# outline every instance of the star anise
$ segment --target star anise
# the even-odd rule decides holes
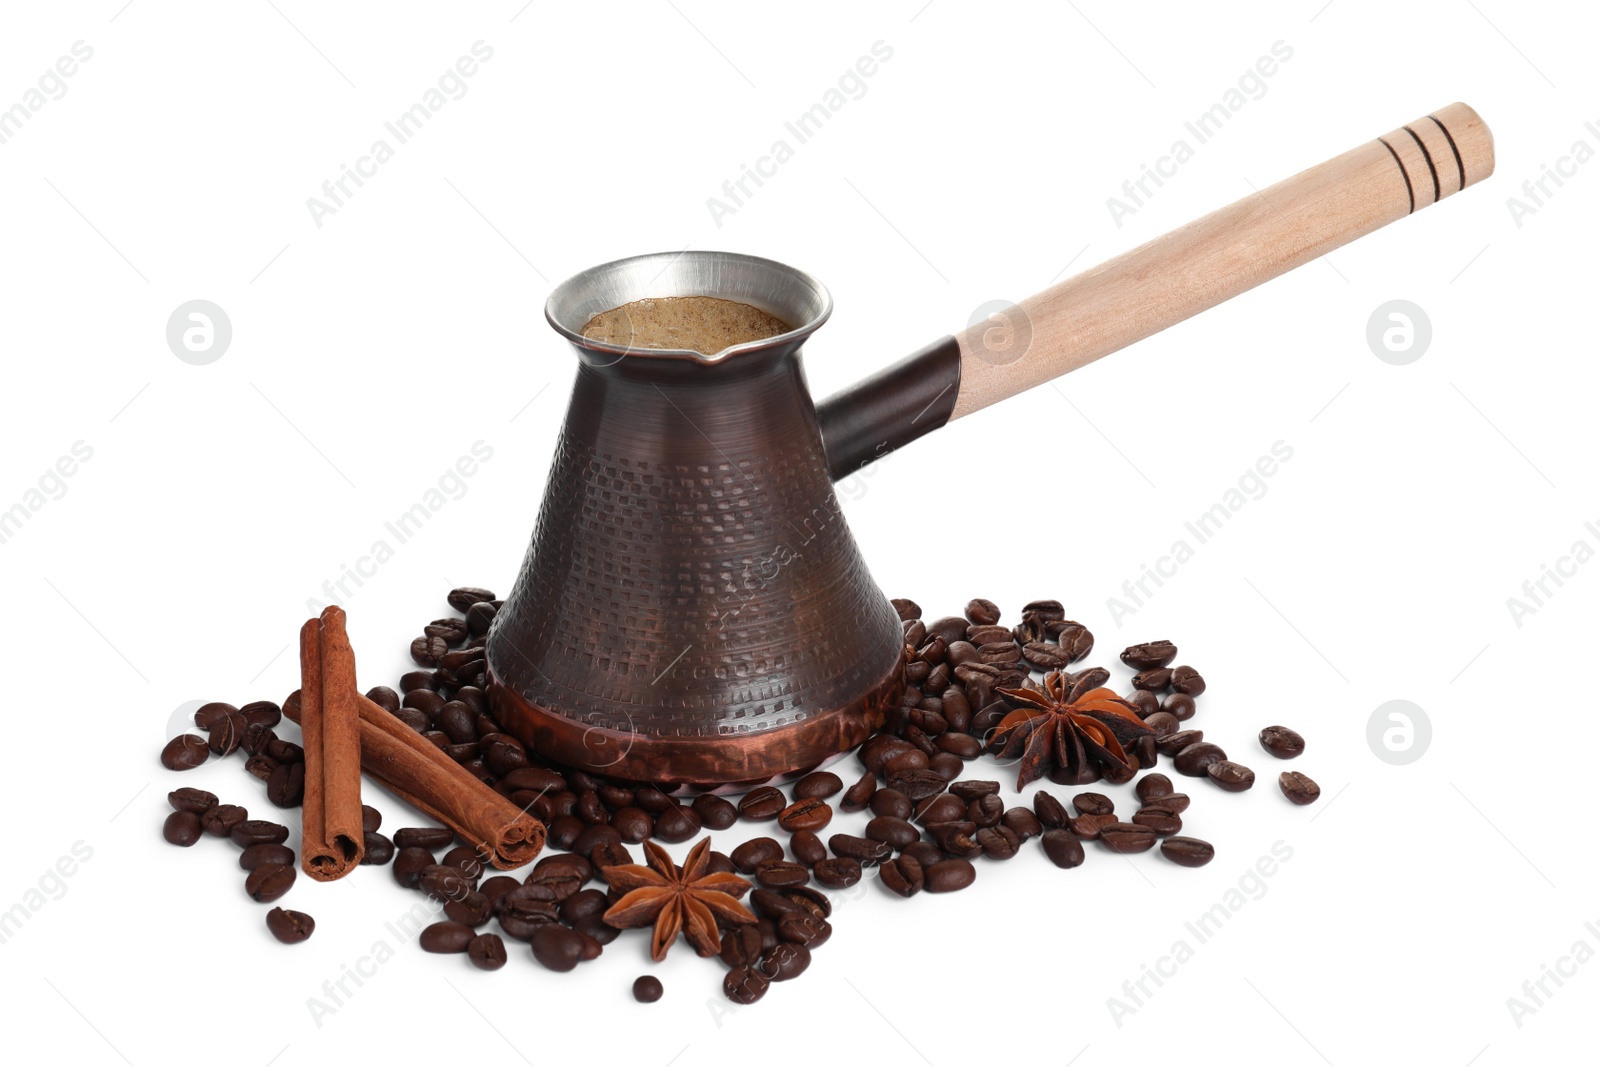
[[[1097,688],[1069,701],[1070,686],[1061,671],[1047,672],[1041,688],[999,688],[994,691],[1019,706],[1000,721],[990,742],[990,750],[1005,759],[1018,759],[1018,790],[1043,776],[1062,784],[1086,784],[1104,777],[1114,782],[1128,781],[1139,768],[1138,760],[1126,750],[1138,737],[1154,733],[1138,716],[1134,708],[1110,689]]]
[[[701,956],[715,956],[720,950],[718,920],[737,925],[756,923],[757,919],[739,900],[751,887],[748,881],[730,872],[707,873],[711,840],[708,836],[693,847],[682,868],[677,867],[664,849],[650,841],[642,842],[649,865],[627,864],[601,868],[608,884],[625,894],[602,916],[606,924],[623,929],[653,924],[651,959],[661,961],[681,932]]]

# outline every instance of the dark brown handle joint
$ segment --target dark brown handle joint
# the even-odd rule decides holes
[[[948,336],[818,404],[817,411],[831,478],[836,482],[894,450],[946,424],[953,410],[960,387],[961,363],[959,346],[954,336]]]

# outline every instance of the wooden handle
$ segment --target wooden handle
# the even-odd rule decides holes
[[[1151,335],[1479,181],[1493,172],[1493,137],[1481,118],[1466,104],[1458,102],[1177,229],[1038,294],[956,336],[960,351],[960,380],[952,420],[1057,377]]]

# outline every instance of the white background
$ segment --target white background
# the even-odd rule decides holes
[[[1600,951],[1582,764],[1600,565],[1583,566],[1518,626],[1506,601],[1593,533],[1594,260],[1598,164],[1584,165],[1519,225],[1506,201],[1581,141],[1600,149],[1591,14],[1510,3],[995,4],[757,5],[681,0],[624,5],[346,5],[102,2],[6,8],[0,40],[0,108],[16,102],[80,39],[94,54],[0,151],[6,389],[0,508],[18,503],[79,440],[94,453],[0,550],[8,673],[7,852],[0,902],[30,916],[0,948],[8,1038],[77,1062],[286,1064],[399,1053],[531,1062],[592,1055],[646,1065],[717,1061],[765,1047],[764,1062],[811,1062],[805,1039],[833,1034],[887,1062],[956,1065],[986,1054],[1092,1065],[1179,1056],[1290,1064],[1572,1062],[1586,1057],[1600,964],[1585,964],[1518,1026],[1506,1001],[1583,941]],[[717,964],[680,947],[657,969],[634,934],[571,976],[543,972],[514,941],[511,965],[491,975],[398,941],[384,926],[417,901],[375,868],[328,887],[302,881],[283,902],[319,919],[314,940],[294,949],[271,942],[224,841],[175,850],[159,840],[167,789],[197,785],[275,815],[236,759],[178,777],[156,763],[176,708],[193,699],[281,699],[297,682],[290,640],[315,599],[480,439],[494,457],[347,602],[365,685],[395,682],[410,639],[455,583],[507,588],[526,544],[575,364],[541,317],[551,284],[604,259],[689,246],[752,251],[809,269],[832,289],[838,310],[805,355],[819,397],[956,328],[984,301],[1019,297],[1458,98],[1478,108],[1497,136],[1493,179],[1069,378],[970,417],[888,459],[854,488],[845,511],[882,588],[943,615],[981,594],[1009,608],[1049,595],[1097,632],[1102,663],[1131,641],[1170,637],[1211,682],[1195,724],[1259,770],[1261,786],[1236,797],[1194,782],[1187,831],[1216,842],[1217,860],[1200,871],[1092,850],[1082,869],[1056,871],[1033,846],[958,896],[892,900],[871,884],[839,897],[835,935],[804,978],[730,1013]],[[1107,604],[1279,440],[1294,450],[1265,489],[1119,628]],[[1119,228],[1105,204],[1281,40],[1294,53],[1216,137]],[[305,205],[481,39],[494,57],[320,229]],[[824,129],[719,228],[705,204],[881,40],[894,52]],[[1304,810],[1285,803],[1254,734],[1273,721],[1299,728],[1324,799]],[[180,363],[163,337],[172,310],[197,297],[226,309],[234,340],[211,366]],[[1372,310],[1399,297],[1427,311],[1434,340],[1410,366],[1381,363],[1364,340]],[[1434,735],[1420,760],[1393,767],[1368,749],[1368,717],[1391,698],[1423,707]],[[1195,953],[1120,1026],[1107,1002],[1183,939]],[[395,952],[318,1027],[307,1003],[383,941]],[[1241,882],[1259,891],[1203,946],[1184,928]],[[628,986],[653,968],[668,986],[660,1005],[634,1006]],[[1245,876],[1281,840],[1293,856],[1256,884]],[[48,874],[77,844],[93,854],[60,880]],[[414,821],[390,800],[388,829]]]

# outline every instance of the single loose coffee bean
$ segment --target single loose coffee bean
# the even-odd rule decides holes
[[[780,889],[805,885],[810,879],[811,872],[801,864],[788,861],[779,860],[763,864],[753,873],[758,884],[769,889]]]
[[[738,817],[738,809],[725,798],[711,794],[705,794],[695,798],[691,806],[699,816],[704,827],[711,830],[725,830],[732,826]]]
[[[1179,773],[1193,777],[1204,777],[1210,765],[1227,759],[1226,753],[1220,746],[1207,742],[1199,742],[1188,745],[1174,755],[1174,767]]]
[[[865,836],[870,839],[884,842],[897,851],[920,839],[921,833],[917,826],[907,820],[891,816],[877,816],[868,822],[865,831]]]
[[[1170,715],[1178,721],[1185,721],[1193,717],[1196,711],[1196,703],[1193,697],[1183,693],[1171,693],[1162,701],[1160,710]]]
[[[205,832],[215,837],[229,837],[233,828],[248,819],[248,812],[241,806],[230,804],[220,804],[208,810],[200,817],[201,825]]]
[[[1148,807],[1139,809],[1132,818],[1132,822],[1149,828],[1159,836],[1167,836],[1178,833],[1182,828],[1181,817],[1161,809]]]
[[[1154,733],[1154,737],[1157,738],[1177,732],[1180,728],[1178,719],[1168,711],[1158,711],[1153,714],[1146,716],[1143,721]]]
[[[922,864],[915,856],[903,854],[880,865],[879,870],[880,881],[886,889],[898,896],[905,897],[913,896],[924,888],[924,872]]]
[[[1173,669],[1170,685],[1176,691],[1194,698],[1200,695],[1206,690],[1206,683],[1200,673],[1190,666],[1182,665]]]
[[[752,923],[730,927],[721,936],[719,958],[730,968],[745,966],[755,963],[766,950],[760,929]],[[774,932],[774,943],[777,938]]]
[[[1207,765],[1206,772],[1213,782],[1223,789],[1230,792],[1241,792],[1251,788],[1255,780],[1255,775],[1252,769],[1241,764],[1223,759]]]
[[[572,971],[585,956],[587,947],[585,943],[588,939],[572,929],[554,923],[542,925],[534,931],[531,939],[534,958],[549,970],[560,972]]]
[[[1155,845],[1157,838],[1155,832],[1147,827],[1132,823],[1122,823],[1118,822],[1101,828],[1097,839],[1111,851],[1126,854],[1146,851]]]
[[[1259,738],[1262,747],[1272,755],[1281,759],[1292,759],[1304,753],[1305,744],[1303,737],[1293,730],[1282,726],[1270,726],[1260,731]]]
[[[375,831],[368,831],[363,834],[364,848],[361,865],[385,866],[394,858],[396,850],[391,840],[386,836]]]
[[[450,865],[436,864],[425,868],[418,874],[416,887],[424,893],[440,902],[444,902],[460,897],[473,890],[474,881],[457,867]]]
[[[922,609],[916,602],[903,598],[894,598],[890,602],[903,622],[908,622],[920,619],[922,615]]]
[[[434,850],[451,846],[454,840],[454,832],[446,828],[424,827],[408,827],[397,830],[393,836],[393,842],[397,848],[403,850],[414,848]]]
[[[911,799],[897,789],[886,787],[875,791],[870,800],[869,807],[874,815],[907,818],[911,816],[913,808]]]
[[[1001,824],[1012,831],[1020,840],[1040,836],[1043,832],[1043,827],[1035,812],[1026,807],[1016,806],[1006,810],[1002,816]]]
[[[635,1000],[640,1003],[654,1003],[660,1000],[663,994],[663,985],[659,979],[651,975],[642,975],[635,980],[632,986],[632,994]]]
[[[924,887],[928,892],[937,893],[954,892],[970,886],[976,879],[976,868],[968,860],[960,858],[950,858],[934,864],[924,872]]]
[[[863,863],[882,863],[892,855],[892,849],[887,843],[853,835],[838,833],[828,838],[828,847],[837,856],[849,857]]]
[[[769,987],[769,980],[756,968],[745,966],[730,971],[725,977],[723,986],[725,995],[732,1002],[743,1005],[753,1004],[763,997]]]
[[[788,804],[781,790],[770,786],[763,786],[750,791],[738,802],[738,811],[741,818],[750,821],[768,821],[776,819]]]
[[[469,944],[478,936],[473,927],[463,923],[445,920],[434,923],[424,928],[419,936],[419,945],[424,951],[432,953],[449,954],[465,952]]]
[[[475,637],[481,637],[487,634],[498,609],[490,602],[481,602],[471,606],[466,613],[466,622],[469,635]]]
[[[1048,859],[1058,868],[1069,869],[1081,865],[1085,857],[1084,849],[1080,840],[1068,830],[1057,828],[1045,831],[1041,838],[1042,847]]]
[[[303,942],[310,938],[315,928],[315,921],[309,914],[276,907],[269,911],[266,917],[266,924],[269,931],[279,942],[286,944],[295,944]]]
[[[790,852],[796,861],[811,868],[828,857],[825,844],[816,833],[802,829],[791,836],[789,844]]]
[[[362,824],[364,832],[376,832],[381,828],[382,820],[382,814],[376,808],[363,804],[361,808],[362,812]]]
[[[269,843],[249,846],[240,853],[239,867],[247,872],[268,863],[275,863],[290,866],[295,865],[295,852],[286,845]]]
[[[219,756],[226,756],[238,749],[244,740],[245,732],[249,725],[243,714],[235,710],[213,717],[208,732],[208,747],[211,752]]]
[[[438,667],[440,662],[450,649],[449,643],[443,637],[423,635],[413,640],[410,647],[411,658],[420,666],[432,668]]]
[[[1170,795],[1174,791],[1172,783],[1169,777],[1161,773],[1152,773],[1144,776],[1135,784],[1135,792],[1141,801],[1147,801],[1154,797]]]
[[[799,779],[794,785],[793,794],[796,800],[831,797],[843,789],[843,784],[839,776],[829,771],[815,771]]]
[[[592,888],[582,890],[562,901],[559,907],[559,919],[570,925],[574,925],[588,916],[602,914],[608,909],[610,902],[608,895],[602,890]]]
[[[824,800],[818,797],[812,797],[795,801],[780,814],[778,821],[780,827],[792,833],[801,830],[817,831],[825,827],[831,820],[833,812],[832,807]]]
[[[239,709],[228,702],[208,702],[196,710],[193,717],[195,724],[203,730],[209,731],[214,723],[229,714],[238,713]]]
[[[305,766],[301,760],[294,762],[281,762],[272,771],[267,781],[266,794],[270,802],[280,809],[298,807],[303,802]]]
[[[1136,689],[1124,697],[1125,701],[1134,707],[1136,713],[1142,719],[1147,719],[1160,710],[1160,701],[1154,692]]]
[[[1202,730],[1179,730],[1177,733],[1158,736],[1156,740],[1156,747],[1160,754],[1174,757],[1185,748],[1192,744],[1202,742],[1204,735]]]
[[[1060,646],[1067,652],[1070,663],[1084,659],[1092,650],[1094,645],[1094,635],[1087,628],[1075,623],[1068,623],[1056,635]]]
[[[368,690],[365,695],[369,700],[393,714],[399,711],[402,705],[400,694],[393,688],[386,686],[377,686]]]
[[[1142,671],[1134,676],[1132,683],[1137,690],[1157,692],[1168,688],[1174,672],[1169,668],[1155,668]]]
[[[853,886],[859,882],[862,876],[862,868],[860,862],[847,857],[835,857],[824,859],[816,863],[812,870],[818,883],[830,889],[841,889]]]
[[[779,940],[803,945],[810,950],[823,944],[831,937],[832,929],[831,925],[826,919],[796,911],[786,914],[776,920],[776,930]]]
[[[840,810],[849,813],[857,812],[865,809],[877,791],[877,776],[872,772],[867,772],[846,790],[840,801]]]
[[[504,966],[507,961],[507,951],[500,935],[493,933],[483,933],[475,935],[467,945],[466,952],[472,964],[479,969],[487,971],[495,971]]]
[[[752,874],[766,864],[781,861],[784,854],[783,845],[775,838],[763,836],[747,840],[734,848],[730,853],[730,857],[736,869],[742,873]]]
[[[467,586],[454,588],[447,595],[447,600],[452,607],[465,615],[476,603],[492,603],[497,599],[494,593],[484,588]]]
[[[1067,827],[1070,817],[1065,807],[1057,797],[1041,789],[1035,794],[1033,808],[1042,826],[1047,830]]]
[[[920,823],[955,821],[965,819],[968,813],[968,805],[957,795],[945,793],[919,801],[913,807],[912,819]],[[880,818],[893,818],[893,816],[880,816]]]
[[[610,824],[619,834],[624,842],[632,844],[640,843],[650,838],[654,830],[654,821],[648,813],[637,807],[629,806],[618,809],[610,816]]]
[[[289,835],[289,827],[272,821],[256,819],[248,819],[235,824],[230,828],[229,835],[234,843],[242,848],[258,844],[280,844],[286,841]]]
[[[653,835],[656,839],[669,843],[681,843],[699,836],[702,830],[702,824],[692,808],[675,803],[656,815]]]
[[[219,799],[212,793],[197,788],[183,787],[168,793],[168,802],[174,810],[191,812],[198,815],[217,805]]]
[[[399,849],[394,859],[391,871],[396,882],[404,888],[415,888],[422,871],[435,865],[435,858],[432,853],[425,849],[413,846]]]
[[[1214,847],[1209,843],[1198,839],[1186,837],[1169,837],[1161,842],[1161,854],[1171,861],[1185,867],[1200,867],[1211,861],[1214,854]]]
[[[182,847],[189,847],[198,841],[202,833],[200,817],[191,811],[175,810],[167,816],[163,826],[163,837],[168,843]]]
[[[1287,799],[1298,805],[1310,804],[1320,797],[1320,786],[1308,776],[1299,772],[1283,772],[1279,777],[1280,788]]]
[[[888,780],[889,786],[904,794],[914,802],[944,791],[947,781],[941,774],[929,769],[913,769],[891,774]]]
[[[1190,804],[1190,798],[1187,794],[1173,793],[1150,797],[1144,801],[1144,808],[1162,811],[1175,815],[1180,814],[1187,810]]]
[[[1105,795],[1095,792],[1081,792],[1072,798],[1073,805],[1080,815],[1108,815],[1114,812],[1114,803]]]
[[[160,757],[162,765],[168,770],[179,771],[192,769],[205,763],[210,753],[207,740],[195,734],[184,733],[178,735],[169,741],[163,749]]]
[[[981,847],[985,855],[990,859],[1003,860],[1012,858],[1016,855],[1020,845],[1020,837],[1002,825],[978,829],[974,839]]]
[[[964,816],[981,829],[992,828],[998,826],[1005,810],[1003,801],[997,794],[976,798],[969,804]]]
[[[473,846],[463,845],[448,850],[439,861],[442,865],[455,867],[474,880],[481,876],[484,869],[484,864],[477,849]]]
[[[927,823],[925,828],[933,841],[946,855],[962,858],[974,856],[982,851],[982,847],[976,840],[977,825],[967,820]]]
[[[1001,617],[1001,611],[994,602],[983,598],[974,598],[967,603],[965,610],[965,616],[970,623],[977,625],[995,625]]]
[[[447,919],[474,927],[480,926],[487,922],[493,914],[493,909],[488,900],[481,892],[473,890],[445,903],[443,911]]]
[[[1161,640],[1128,646],[1119,656],[1123,663],[1137,671],[1144,671],[1168,666],[1176,656],[1177,648],[1171,641]]]
[[[296,867],[289,865],[270,863],[265,863],[250,872],[246,881],[246,892],[259,903],[269,903],[283,896],[293,885],[296,879]]]
[[[1104,828],[1117,824],[1119,820],[1115,814],[1107,812],[1102,814],[1092,814],[1082,815],[1072,819],[1068,824],[1068,829],[1077,836],[1083,839],[1090,840],[1096,839]]]
[[[810,949],[793,942],[780,942],[767,952],[757,965],[759,971],[774,982],[787,980],[797,977],[805,971],[811,962]]]

